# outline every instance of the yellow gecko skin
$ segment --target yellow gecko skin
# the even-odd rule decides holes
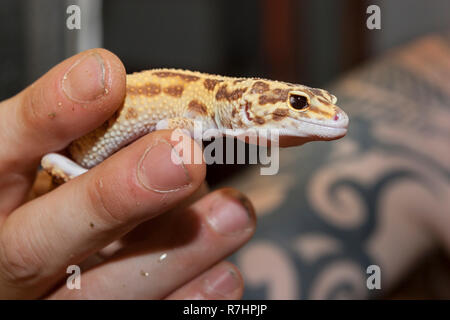
[[[98,164],[118,150],[140,137],[154,130],[182,128],[192,132],[194,124],[200,120],[203,130],[216,129],[220,134],[236,136],[245,134],[246,130],[273,129],[279,130],[280,146],[300,145],[308,141],[338,139],[346,134],[348,123],[348,116],[336,105],[336,97],[324,90],[284,82],[255,78],[235,78],[177,69],[154,69],[127,75],[127,91],[123,106],[104,124],[90,133],[72,142],[68,149],[71,159],[84,168],[90,168]],[[73,177],[61,169],[62,164],[50,156],[45,156],[42,161],[42,166],[53,175],[66,181]]]

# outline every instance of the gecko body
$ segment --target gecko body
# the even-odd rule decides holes
[[[235,78],[177,69],[154,69],[127,75],[126,96],[122,107],[100,127],[71,143],[68,148],[69,158],[53,153],[44,156],[41,162],[42,167],[59,180],[67,181],[85,172],[128,144],[142,136],[156,130],[181,128],[193,133],[195,123],[200,121],[202,130],[214,129],[217,135],[237,136],[242,135],[251,130],[258,132],[263,130],[278,129],[280,146],[293,146],[316,140],[333,140],[342,137],[347,133],[348,117],[336,104],[336,97],[324,90],[284,82],[255,78]]]

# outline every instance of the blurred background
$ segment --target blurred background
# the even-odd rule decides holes
[[[193,69],[205,72],[241,76],[259,76],[320,86],[333,80],[340,74],[393,47],[434,31],[446,30],[450,27],[450,2],[445,0],[397,0],[393,1],[313,0],[214,0],[157,0],[107,1],[3,0],[1,10],[0,99],[7,98],[35,80],[56,63],[73,54],[91,47],[100,46],[115,52],[122,60],[129,72],[155,67],[169,67]],[[67,6],[71,4],[79,4],[82,9],[82,30],[68,30],[65,26]],[[367,30],[366,25],[366,8],[371,4],[379,4],[382,14],[382,30]]]
[[[364,68],[376,59],[397,48],[429,34],[440,34],[447,39],[450,26],[450,0],[387,0],[383,1],[325,0],[195,0],[109,1],[91,0],[68,1],[46,0],[3,0],[0,15],[0,99],[5,99],[17,93],[63,59],[88,48],[103,47],[117,54],[125,64],[128,73],[156,67],[173,67],[232,76],[262,77],[304,84],[315,87],[326,87],[347,73]],[[313,289],[319,271],[335,261],[336,254],[325,255],[319,264],[295,255],[295,250],[290,249],[293,239],[312,229],[332,236],[333,242],[310,238],[307,251],[333,247],[336,241],[343,245],[339,255],[357,263],[348,267],[342,264],[344,279],[356,264],[364,277],[366,265],[377,262],[375,257],[361,247],[359,241],[369,236],[377,226],[377,219],[372,220],[355,232],[360,236],[351,237],[345,228],[334,229],[315,220],[314,215],[315,209],[308,205],[308,199],[297,198],[293,193],[294,200],[285,199],[282,205],[265,211],[279,211],[273,215],[265,214],[260,217],[260,225],[254,241],[262,240],[271,243],[263,247],[262,256],[257,247],[246,255],[235,255],[230,259],[242,267],[248,284],[244,298],[335,298],[340,297],[363,298],[381,295],[387,297],[430,297],[423,287],[435,266],[441,269],[444,278],[448,279],[448,258],[440,253],[422,261],[418,267],[411,267],[385,291],[376,294],[353,290],[351,284],[334,282],[328,291]],[[208,167],[208,182],[212,188],[226,185],[241,186],[245,192],[254,190],[242,182],[249,167],[229,165]],[[291,257],[288,264],[273,265],[274,270],[294,275],[283,279],[266,280],[271,276],[252,268],[269,263],[266,259],[283,260],[272,247],[282,248],[285,255]],[[67,7],[70,3],[81,6],[82,30],[66,29]],[[381,10],[381,30],[369,30],[366,26],[367,6],[377,4]],[[313,162],[322,157],[325,144],[315,148],[309,145],[298,152],[310,152],[314,157],[294,159]],[[309,176],[301,175],[303,185],[291,183],[290,188],[301,194],[307,193]],[[267,193],[262,192],[254,198],[258,201],[268,196],[272,189],[267,188]],[[305,166],[291,167],[283,172],[300,172]],[[449,291],[439,291],[438,297],[444,297]],[[359,122],[355,128],[364,128],[364,122]],[[448,168],[444,167],[444,174],[448,179]],[[247,259],[253,259],[259,263],[248,263]],[[300,200],[304,200],[302,205],[293,203]],[[442,102],[448,104],[448,96]],[[260,183],[271,183],[269,179]]]

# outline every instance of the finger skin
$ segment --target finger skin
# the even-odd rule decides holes
[[[104,121],[110,117],[123,101],[125,96],[126,74],[124,67],[119,58],[109,51],[102,49],[91,49],[67,59],[56,66],[30,86],[12,98],[1,103],[0,108],[0,136],[3,142],[12,147],[8,148],[8,154],[0,153],[0,159],[9,159],[17,161],[34,159],[46,153],[64,148],[69,142],[101,125]],[[62,87],[63,79],[73,65],[91,55],[98,57],[99,61],[104,67],[104,94],[90,101],[70,98]],[[87,79],[90,73],[85,73]],[[91,72],[99,71],[95,69]]]
[[[121,249],[125,248],[123,238],[113,242],[104,248],[97,252],[93,260],[97,264],[104,261],[112,256]],[[209,193],[209,188],[205,180],[201,185],[192,195],[178,203],[172,210],[183,210],[204,196]],[[145,224],[151,224],[152,220],[142,223],[139,227],[139,229],[145,229]],[[84,262],[80,267],[84,267],[85,263],[86,265],[91,266],[90,260]]]
[[[47,194],[24,205],[11,214],[0,228],[0,297],[35,297],[41,295],[51,286],[63,276],[68,265],[78,264],[88,256],[125,234],[138,224],[168,210],[196,191],[205,178],[205,164],[187,164],[174,167],[170,151],[175,142],[171,140],[171,131],[157,131],[146,136],[120,151],[93,169]],[[145,173],[150,177],[158,176],[159,180],[172,182],[179,178],[184,181],[189,176],[189,183],[173,192],[161,193],[148,188],[139,178],[143,156],[147,160],[148,151],[159,146],[164,146],[148,159],[154,162],[153,158],[157,159],[158,170]],[[181,179],[176,173],[181,168]],[[195,148],[201,148],[195,144]]]
[[[237,267],[228,262],[221,262],[176,290],[165,298],[167,300],[236,300],[242,298],[244,287],[244,281]]]
[[[126,248],[116,253],[113,257],[97,267],[82,273],[82,290],[67,290],[64,286],[50,297],[56,299],[161,299],[224,259],[235,251],[250,239],[254,232],[256,224],[256,217],[252,207],[243,195],[232,189],[222,189],[209,194],[184,211],[172,212],[160,216],[148,223],[144,230],[135,230],[123,240],[126,244]],[[211,215],[220,210],[225,213],[232,215],[234,211],[246,216],[247,221],[244,227],[237,232],[229,233],[218,232],[217,228],[211,219]]]
[[[2,144],[0,151],[0,214],[0,220],[23,202],[26,195],[31,186],[41,157],[46,153],[65,148],[71,141],[83,135],[99,126],[107,119],[122,105],[126,91],[126,74],[125,69],[119,58],[109,51],[102,49],[92,49],[76,55],[60,63],[27,88],[15,96],[0,103],[0,140]],[[78,77],[86,81],[74,84],[90,98],[90,100],[75,100],[69,97],[64,89],[63,83],[68,83],[67,76],[73,74],[74,66],[93,57],[94,61],[98,62],[97,67],[94,63],[86,65]],[[100,72],[103,80],[101,85],[103,89],[102,94],[93,98],[88,94],[92,87],[92,81]]]

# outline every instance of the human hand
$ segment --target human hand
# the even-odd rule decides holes
[[[81,176],[27,203],[26,198],[34,181],[40,158],[46,153],[64,149],[70,142],[99,126],[119,108],[125,96],[125,69],[117,57],[102,48],[81,53],[62,62],[33,84],[15,96],[0,103],[0,206],[0,298],[34,298],[129,299],[188,298],[237,299],[242,295],[243,283],[236,266],[221,261],[249,239],[254,231],[256,219],[252,207],[243,195],[231,189],[220,190],[208,194],[187,207],[182,207],[203,183],[206,169],[204,164],[175,164],[170,159],[175,141],[171,141],[171,131],[159,131],[148,134]],[[82,269],[80,290],[69,290],[64,282],[68,265],[79,265]]]

